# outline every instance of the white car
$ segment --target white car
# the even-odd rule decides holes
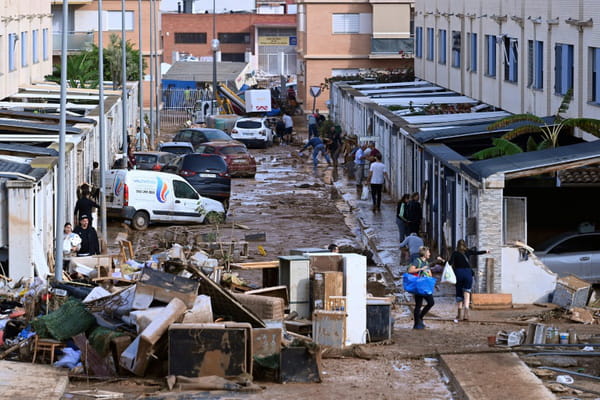
[[[267,118],[255,117],[243,118],[237,120],[231,131],[231,136],[232,138],[245,144],[249,147],[259,147],[266,148],[273,144],[273,130],[268,126]]]

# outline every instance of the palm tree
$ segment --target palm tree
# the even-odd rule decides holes
[[[565,118],[561,115],[567,111],[572,100],[573,92],[570,88],[563,98],[559,107],[551,122],[545,120],[530,113],[512,115],[504,118],[489,125],[487,129],[491,131],[501,129],[513,124],[520,123],[526,123],[513,129],[505,134],[500,138],[504,141],[493,140],[494,147],[485,149],[473,154],[472,157],[476,159],[484,159],[522,152],[522,150],[518,145],[510,146],[506,143],[514,139],[523,135],[540,133],[542,138],[542,142],[538,143],[530,136],[527,143],[527,151],[533,151],[557,147],[560,134],[565,131],[572,135],[574,128],[578,128],[597,137],[600,137],[600,120],[589,118]],[[518,147],[520,151],[517,151],[514,146]]]
[[[99,80],[97,70],[97,57],[95,57],[88,52],[67,56],[67,79],[70,87],[75,88],[97,88]],[[57,64],[54,68],[53,74],[45,77],[49,81],[60,83],[61,71],[61,65]]]

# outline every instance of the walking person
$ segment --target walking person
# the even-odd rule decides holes
[[[409,264],[413,264],[420,255],[420,248],[424,246],[423,239],[418,236],[416,232],[413,232],[403,240],[399,245],[400,248],[407,247],[409,252]]]
[[[90,194],[90,188],[87,183],[83,183],[80,187],[81,197],[77,200],[74,211],[74,221],[79,221],[83,215],[89,216],[89,221],[90,225],[93,222],[92,215],[93,208],[99,209],[100,207],[98,204],[89,198]]]
[[[316,169],[318,165],[318,159],[319,153],[323,154],[328,164],[331,165],[331,161],[326,151],[325,150],[325,146],[321,139],[317,136],[313,136],[300,151],[301,152],[309,147],[313,147],[313,151],[312,155],[313,163],[314,168]]]
[[[385,169],[385,165],[381,161],[381,155],[377,154],[375,157],[375,161],[371,163],[369,173],[367,180],[369,182],[370,186],[373,204],[372,212],[379,212],[381,203],[382,191],[385,184],[388,179],[387,171],[386,173]]]
[[[90,181],[92,186],[90,191],[91,193],[91,198],[97,201],[99,200],[100,188],[100,174],[99,163],[96,161],[93,162],[93,167],[91,172]]]
[[[449,262],[453,267],[456,277],[456,290],[457,314],[455,322],[462,320],[469,320],[469,309],[474,273],[470,264],[469,257],[482,254],[489,253],[489,250],[478,251],[477,249],[468,249],[464,240],[460,239],[457,243],[455,251],[451,255]]]
[[[406,217],[408,221],[408,227],[410,232],[420,232],[420,228],[422,217],[422,207],[419,201],[419,194],[420,193],[416,192],[411,195],[411,200],[408,202],[406,212]]]
[[[367,143],[362,143],[356,151],[354,157],[355,175],[356,181],[357,195],[357,199],[361,199],[362,187],[365,176],[365,169],[364,169],[366,161],[365,160],[365,151],[367,148]]]
[[[286,144],[290,144],[293,130],[293,120],[291,116],[286,112],[283,116],[282,119],[284,123],[285,127],[284,136],[284,143]]]
[[[415,304],[413,315],[414,321],[413,329],[425,329],[426,327],[423,322],[425,316],[435,304],[433,294],[423,295],[414,294]],[[432,277],[432,272],[431,274],[429,259],[431,255],[429,248],[425,246],[421,246],[419,250],[419,256],[409,267],[407,272],[416,276],[425,277]],[[423,300],[427,301],[425,307],[421,308],[423,304]],[[436,260],[441,261],[439,257]]]
[[[405,239],[408,229],[408,221],[406,218],[406,210],[407,206],[410,196],[409,194],[404,194],[398,202],[396,212],[396,222],[398,227],[399,233],[399,239],[401,243]]]
[[[343,145],[341,132],[341,128],[338,124],[334,126],[331,126],[329,134],[329,138],[330,140],[327,146],[327,149],[331,157],[332,161],[334,167],[337,168],[338,164],[338,160],[341,149]]]
[[[309,114],[307,118],[308,122],[308,137],[309,139],[314,136],[318,136],[317,120],[315,114]]]

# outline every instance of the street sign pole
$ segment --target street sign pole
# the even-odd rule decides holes
[[[313,103],[312,112],[314,115],[316,104],[316,99],[321,93],[321,86],[311,86],[310,89],[310,94],[311,94],[313,98]]]

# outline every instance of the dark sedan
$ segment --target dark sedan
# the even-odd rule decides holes
[[[227,210],[231,191],[231,179],[226,162],[220,156],[212,154],[205,154],[193,153],[178,157],[168,164],[163,167],[163,171],[178,174],[188,181],[196,190],[200,195],[221,201]]]

